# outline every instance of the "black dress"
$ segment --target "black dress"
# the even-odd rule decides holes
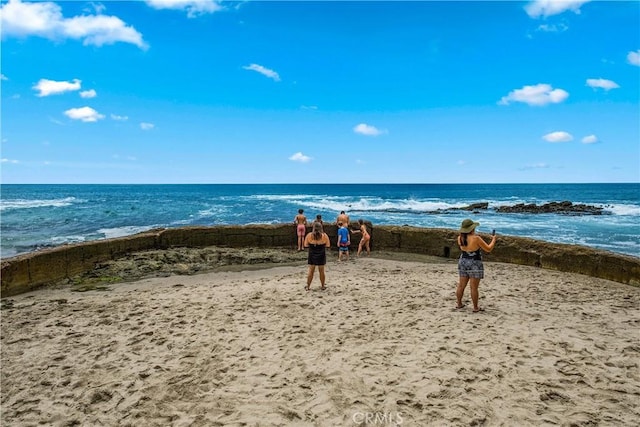
[[[317,244],[309,243],[308,262],[309,265],[326,265],[326,244]]]

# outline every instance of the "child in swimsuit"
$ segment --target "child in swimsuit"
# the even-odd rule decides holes
[[[349,261],[349,256],[350,236],[348,228],[340,221],[338,224],[339,229],[338,230],[338,240],[339,254],[338,261],[342,261],[343,254],[347,255],[346,256],[346,260]]]

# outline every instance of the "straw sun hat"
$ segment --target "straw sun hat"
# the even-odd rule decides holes
[[[470,219],[466,219],[462,221],[461,227],[459,231],[461,233],[469,233],[475,229],[476,227],[480,225],[480,223],[478,222],[474,222],[474,221]]]

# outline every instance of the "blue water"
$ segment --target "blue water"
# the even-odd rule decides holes
[[[124,236],[159,227],[177,227],[189,225],[254,224],[290,223],[301,207],[310,220],[320,213],[325,220],[334,221],[340,210],[346,210],[353,220],[362,218],[373,223],[457,229],[464,218],[471,217],[481,223],[480,232],[496,229],[498,234],[529,237],[545,241],[584,245],[640,257],[640,183],[627,184],[348,184],[164,185],[0,185],[0,213],[1,217],[0,256],[4,258],[61,244]],[[603,207],[604,215],[518,214],[495,213],[494,207],[522,203],[540,204],[564,200]],[[489,202],[489,209],[478,213],[448,210],[480,202]]]

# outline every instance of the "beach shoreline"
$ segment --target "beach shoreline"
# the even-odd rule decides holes
[[[640,327],[640,288],[592,277],[497,262],[486,262],[486,276],[479,289],[484,313],[472,314],[468,293],[464,310],[455,310],[456,262],[448,259],[407,260],[400,254],[381,254],[338,263],[331,252],[327,269],[327,291],[320,291],[317,277],[310,292],[303,291],[306,274],[305,253],[275,262],[220,266],[220,271],[181,275],[174,271],[160,272],[166,277],[141,277],[131,281],[97,281],[101,286],[73,291],[83,283],[60,284],[2,300],[2,424],[101,425],[370,425],[377,418],[377,425],[486,425],[594,424],[635,425],[640,414],[636,403],[640,392]],[[108,277],[116,271],[131,274],[131,260],[122,259],[120,266],[99,272],[95,277]],[[243,249],[245,257],[273,259],[275,252]],[[138,269],[144,271],[156,261],[150,256]],[[185,261],[172,252],[164,256]]]

